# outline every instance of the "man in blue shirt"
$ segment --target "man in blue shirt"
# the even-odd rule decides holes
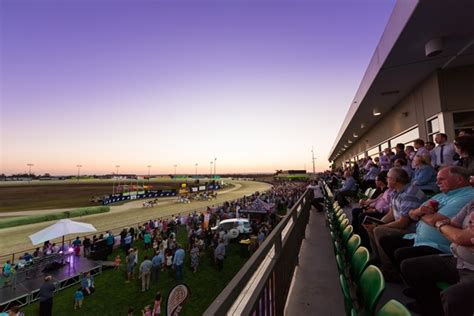
[[[353,177],[351,171],[347,170],[344,173],[345,182],[341,188],[335,192],[335,198],[338,202],[341,207],[348,205],[348,200],[347,202],[346,197],[355,195],[357,191],[357,185],[356,181]]]
[[[462,167],[452,166],[443,168],[438,172],[437,179],[437,183],[441,192],[430,199],[419,207],[410,211],[408,216],[414,221],[418,221],[415,234],[407,234],[395,240],[391,240],[386,245],[382,244],[387,253],[392,250],[394,262],[399,266],[403,260],[416,257],[444,253],[451,253],[449,248],[450,242],[434,227],[436,222],[453,218],[462,208],[466,204],[474,199],[474,190],[469,183],[469,174],[468,170]]]
[[[185,252],[180,245],[181,244],[177,244],[177,249],[175,252],[173,260],[173,265],[176,270],[176,280],[178,280],[179,281],[183,279],[183,269],[185,254]]]
[[[152,259],[152,278],[153,282],[159,282],[160,272],[161,269],[163,264],[164,264],[164,257],[162,252],[160,251],[156,251],[156,253],[154,257]]]

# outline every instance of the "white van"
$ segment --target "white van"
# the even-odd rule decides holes
[[[230,238],[232,239],[236,238],[240,235],[247,235],[251,233],[252,233],[252,229],[250,225],[250,223],[248,219],[238,218],[233,218],[235,219],[230,219],[224,220],[219,223],[219,225],[213,227],[210,229],[214,231],[217,230],[223,230],[227,231]]]

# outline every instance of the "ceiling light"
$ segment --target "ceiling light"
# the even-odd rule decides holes
[[[344,147],[346,148],[350,147],[346,144],[344,144]]]
[[[363,129],[365,128],[365,124],[363,123],[361,123],[361,127],[360,125],[361,129]]]
[[[432,39],[425,44],[425,56],[428,57],[433,57],[438,55],[442,53],[443,49],[443,43],[441,38],[435,38],[433,39]]]
[[[379,109],[378,108],[374,108],[373,111],[373,115],[376,116],[382,115],[381,114],[381,113]]]
[[[349,139],[348,142],[350,144],[353,142]]]
[[[356,138],[359,136],[355,133],[353,133],[353,137]]]

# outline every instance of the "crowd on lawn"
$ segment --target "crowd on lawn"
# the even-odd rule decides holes
[[[221,205],[209,207],[203,212],[193,212],[187,216],[177,215],[170,218],[151,219],[135,227],[123,228],[121,232],[115,236],[111,231],[91,237],[85,236],[82,240],[78,237],[64,248],[73,247],[75,255],[88,257],[96,248],[99,242],[105,243],[109,253],[115,248],[120,248],[125,256],[118,255],[114,258],[113,265],[115,270],[126,271],[126,283],[132,282],[137,276],[141,281],[141,292],[149,291],[151,281],[159,283],[161,273],[167,271],[179,281],[184,279],[183,270],[186,256],[190,256],[190,267],[194,274],[198,272],[202,257],[208,254],[218,271],[223,271],[228,246],[231,241],[230,231],[222,229],[216,229],[221,221],[234,218],[250,218],[252,233],[239,238],[248,238],[253,241],[249,246],[249,250],[256,250],[269,234],[278,221],[276,210],[287,210],[293,206],[306,189],[307,183],[303,182],[284,182],[276,184],[266,192],[258,192],[233,201],[226,202]],[[84,297],[92,294],[95,290],[94,278],[89,272],[82,277],[81,285],[74,294],[74,309],[82,308]],[[22,258],[30,260],[36,257],[47,256],[65,250],[53,243],[45,242],[42,248],[37,248],[33,254],[26,253]],[[161,296],[158,292],[153,304],[145,307],[142,311],[143,315],[159,315]],[[186,229],[187,245],[186,250],[177,240],[178,230],[181,226]],[[143,260],[139,263],[138,250],[138,243],[142,243],[145,253]],[[13,269],[11,262],[6,262],[3,269],[5,275]],[[49,304],[46,309],[51,310]]]
[[[414,146],[396,145],[394,154],[389,148],[385,149],[382,156],[374,158],[364,158],[342,170],[325,174],[326,181],[334,190],[335,198],[341,206],[346,206],[358,199],[358,194],[368,188],[375,188],[375,193],[369,198],[362,198],[352,210],[352,224],[354,232],[361,236],[362,244],[371,251],[371,263],[380,266],[386,280],[390,282],[403,282],[408,287],[402,292],[407,296],[416,300],[407,304],[407,308],[419,314],[432,316],[441,315],[457,316],[474,315],[474,136],[462,133],[451,144],[444,133],[435,135],[436,147],[419,139],[414,141]],[[446,282],[449,286],[441,286],[439,282]],[[344,179],[341,184],[339,180],[342,173]]]

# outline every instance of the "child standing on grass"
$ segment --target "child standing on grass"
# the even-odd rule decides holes
[[[120,264],[121,264],[121,260],[120,255],[118,255],[115,257],[114,264],[114,270],[119,270]]]
[[[75,293],[74,296],[75,301],[74,308],[75,310],[82,307],[82,303],[84,298],[84,295],[81,288],[78,288]]]
[[[142,316],[152,316],[152,311],[150,305],[147,305],[142,311]]]
[[[153,311],[153,316],[156,316],[160,315],[161,309],[160,304],[161,306],[161,293],[158,291],[155,297]]]

